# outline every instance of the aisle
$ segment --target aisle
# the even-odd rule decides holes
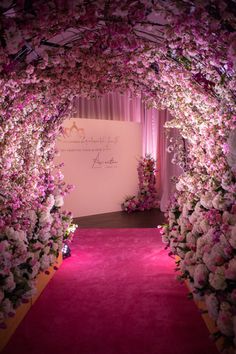
[[[184,285],[179,284],[175,279],[174,262],[165,251],[157,229],[82,229],[77,232],[72,247],[72,256],[65,261],[39,299],[16,332],[3,354],[10,354],[16,353],[35,354],[139,354],[217,354],[215,347],[208,338],[209,334],[193,302],[187,299],[187,291]]]

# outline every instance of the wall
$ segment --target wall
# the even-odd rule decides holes
[[[63,135],[58,139],[57,146],[60,152],[57,162],[64,162],[65,166],[62,170],[64,174],[66,183],[75,184],[75,189],[65,199],[65,209],[72,211],[74,217],[81,216],[91,215],[121,210],[120,205],[126,196],[136,194],[138,189],[137,160],[141,155],[142,146],[141,139],[141,127],[139,123],[126,122],[91,119],[76,119],[72,118],[65,121],[63,125]]]

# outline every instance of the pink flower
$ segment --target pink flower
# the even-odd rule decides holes
[[[228,264],[228,266],[225,272],[225,276],[228,280],[229,279],[236,281],[236,257],[232,259],[231,259]]]
[[[209,272],[204,264],[198,264],[195,269],[194,274],[194,286],[197,288],[203,288],[206,283],[208,279],[208,276]]]
[[[221,311],[220,309],[219,315],[217,321],[217,325],[220,330],[223,334],[227,336],[231,336],[234,334],[233,325],[233,320],[232,313],[228,310],[226,310],[222,309]]]

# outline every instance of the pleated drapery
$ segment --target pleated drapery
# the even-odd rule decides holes
[[[181,174],[182,170],[178,165],[171,163],[173,156],[173,152],[167,152],[169,138],[176,138],[180,133],[175,129],[171,129],[168,133],[168,139],[167,136],[167,132],[164,126],[167,121],[171,120],[171,116],[167,110],[158,110],[156,118],[157,123],[156,127],[157,147],[156,151],[157,167],[157,172],[156,176],[157,184],[157,189],[160,201],[160,209],[165,212],[168,206],[170,197],[174,193],[175,189],[175,184],[172,180],[173,177],[177,177]]]
[[[124,121],[141,122],[141,112],[142,106],[140,98],[134,96],[129,91],[124,94],[120,94],[119,92],[112,92],[103,95],[103,96],[92,99],[82,98],[84,97],[78,97],[75,101],[75,117],[94,119],[119,120]]]

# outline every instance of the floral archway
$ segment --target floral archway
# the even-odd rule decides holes
[[[174,144],[178,161],[184,170],[177,183],[177,192],[171,201],[168,223],[163,229],[163,239],[170,247],[172,253],[180,257],[179,266],[182,278],[188,279],[192,287],[194,296],[204,298],[210,315],[215,320],[226,345],[235,345],[236,327],[236,167],[235,153],[236,127],[235,97],[236,15],[233,1],[210,0],[162,1],[156,0],[138,1],[80,0],[68,1],[58,0],[29,2],[20,0],[12,3],[7,0],[1,8],[0,47],[0,90],[1,110],[0,119],[1,153],[0,220],[1,236],[0,301],[1,321],[13,312],[20,303],[32,295],[36,275],[54,262],[62,245],[64,235],[71,220],[71,214],[61,212],[62,200],[71,187],[65,185],[58,166],[56,173],[53,161],[55,154],[55,139],[60,134],[62,121],[73,109],[74,98],[79,95],[90,97],[118,89],[122,91],[128,89],[137,94],[142,94],[148,106],[168,108],[174,118],[166,128],[178,128],[187,145],[187,155]]]

